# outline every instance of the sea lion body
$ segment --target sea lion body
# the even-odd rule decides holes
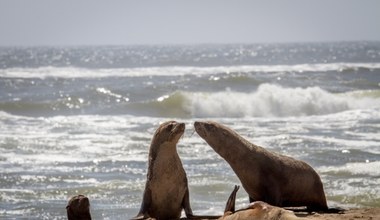
[[[264,202],[260,201],[256,201],[256,202],[251,203],[246,209],[238,210],[235,212],[227,212],[218,220],[299,220],[300,218],[296,216],[293,212],[279,207],[272,206]]]
[[[189,201],[189,192],[186,174],[176,149],[176,145],[178,141],[183,134],[185,129],[185,124],[173,121],[169,121],[160,125],[155,133],[150,146],[149,157],[149,164],[146,184],[143,199],[139,213],[134,219],[145,219],[149,218],[162,219],[179,219],[181,215],[182,209],[184,209],[187,216],[192,216],[192,212]]]
[[[236,194],[239,189],[239,186],[235,186],[227,201],[224,214],[219,220],[300,220],[292,211],[285,210],[285,209],[273,206],[261,201],[254,202],[248,205],[248,207],[246,208],[235,211],[235,206]]]
[[[323,211],[328,209],[322,183],[319,176],[314,169],[305,162],[286,156],[271,152],[263,148],[249,142],[228,127],[215,122],[195,122],[194,125],[196,131],[218,154],[226,160],[237,175],[241,182],[243,187],[249,195],[251,202],[256,201],[263,201],[275,206],[284,207],[290,207],[307,206],[308,210],[319,210]]]

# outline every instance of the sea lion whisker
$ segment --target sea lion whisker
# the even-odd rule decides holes
[[[196,131],[195,129],[194,129],[191,134],[190,137],[192,137]]]

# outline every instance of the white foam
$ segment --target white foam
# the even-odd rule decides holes
[[[320,167],[319,170],[323,173],[330,172],[337,173],[341,173],[341,172],[345,173],[349,173],[355,175],[361,175],[380,176],[380,161],[375,161],[371,162],[353,163],[348,163],[342,166],[332,166]]]
[[[28,68],[16,68],[0,69],[0,77],[21,78],[44,78],[48,77],[71,78],[82,78],[105,77],[117,76],[118,77],[155,76],[178,76],[194,74],[197,75],[205,75],[236,72],[242,73],[259,72],[269,73],[274,72],[297,72],[301,73],[306,72],[314,72],[341,71],[361,68],[374,69],[380,69],[380,63],[321,63],[319,64],[307,64],[285,65],[248,65],[226,66],[203,67],[185,66],[148,67],[138,68],[125,68],[103,69],[90,69],[70,67],[50,67]]]
[[[186,96],[188,100],[184,107],[196,117],[278,117],[295,116],[322,115],[335,113],[353,109],[380,108],[380,98],[360,98],[344,94],[342,95],[330,93],[318,87],[298,88],[285,88],[277,85],[269,84],[261,84],[256,92],[246,93],[228,91],[213,93],[187,93]]]

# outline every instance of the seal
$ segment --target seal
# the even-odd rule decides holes
[[[235,211],[235,206],[236,194],[240,186],[235,186],[235,187],[230,196],[227,202],[224,214],[219,220],[245,220],[249,219],[262,220],[269,220],[267,219],[276,220],[300,220],[292,211],[285,210],[285,209],[273,206],[261,201],[254,202],[250,204],[246,208]]]
[[[182,210],[184,210],[187,217],[191,219],[200,218],[213,218],[215,219],[221,216],[194,216],[190,204],[188,184],[187,177],[178,154],[176,146],[180,138],[184,134],[185,124],[174,121],[167,121],[159,126],[154,135],[150,146],[147,179],[143,195],[143,199],[139,213],[132,219],[145,219],[154,218],[158,220],[165,219],[179,219],[181,215]]]
[[[69,201],[67,206],[66,207],[67,214],[68,220],[91,220],[90,207],[89,199],[85,196],[83,195],[76,195],[78,196],[73,196]]]
[[[194,125],[196,132],[223,158],[227,161],[240,180],[243,187],[249,195],[251,202],[256,201],[263,201],[275,206],[284,207],[295,207],[306,206],[308,211],[324,211],[328,210],[322,182],[319,176],[314,169],[305,162],[286,156],[271,152],[259,146],[252,144],[234,131],[226,126],[213,121],[202,122],[196,121]]]

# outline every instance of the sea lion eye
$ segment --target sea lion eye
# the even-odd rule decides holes
[[[173,126],[172,122],[171,125],[170,123],[167,127],[167,130],[172,130]]]
[[[210,124],[206,124],[205,126],[207,130],[211,131],[215,130],[215,127],[214,126]]]

